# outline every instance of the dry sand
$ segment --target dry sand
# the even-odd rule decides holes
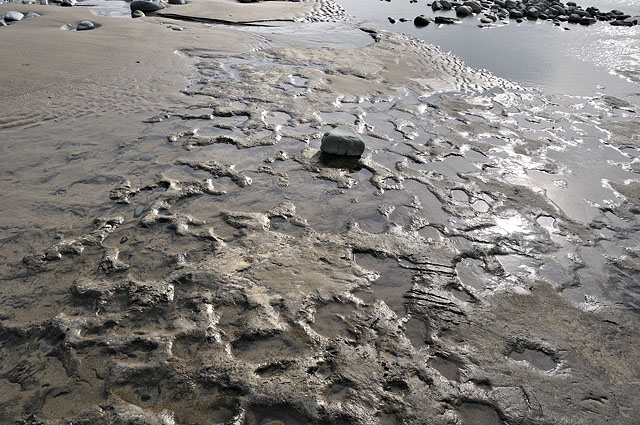
[[[2,84],[0,88],[0,127],[41,123],[43,120],[119,111],[123,113],[159,107],[169,101],[178,101],[178,91],[187,85],[189,74],[188,60],[175,52],[184,49],[198,48],[216,52],[246,52],[254,49],[260,44],[249,35],[217,28],[206,28],[200,25],[163,18],[117,19],[95,15],[86,7],[65,8],[35,5],[11,4],[0,5],[0,15],[14,9],[24,13],[31,11],[39,13],[42,17],[26,19],[3,29],[0,50],[2,58]],[[81,20],[90,20],[99,26],[96,30],[77,32],[64,29],[68,27],[74,28]],[[171,27],[181,27],[184,31],[173,31]]]

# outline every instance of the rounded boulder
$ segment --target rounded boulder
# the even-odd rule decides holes
[[[460,6],[456,8],[456,15],[460,17],[466,17],[472,15],[472,13],[473,13],[471,8],[467,6]]]
[[[332,155],[359,157],[364,152],[365,146],[364,142],[359,134],[353,127],[347,126],[339,126],[324,134],[321,144],[321,152]]]
[[[22,13],[15,11],[8,11],[4,16],[4,21],[7,22],[16,22],[21,20],[25,17]]]
[[[76,28],[76,31],[82,31],[91,30],[95,29],[95,26],[93,22],[84,20],[86,21],[83,21],[79,22]]]
[[[130,4],[131,12],[139,10],[145,13],[153,12],[159,10],[163,9],[165,8],[164,4],[159,1],[151,0],[133,0]]]
[[[414,20],[414,25],[417,27],[424,27],[428,25],[431,21],[429,17],[427,17],[424,15],[418,15],[420,16],[416,16]]]

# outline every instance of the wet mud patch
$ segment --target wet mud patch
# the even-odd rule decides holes
[[[297,358],[303,355],[308,349],[308,343],[299,337],[291,334],[284,334],[265,337],[247,337],[241,338],[233,342],[231,346],[232,352],[235,357],[243,360],[255,363],[261,363],[267,360],[279,360]]]
[[[472,303],[476,302],[477,300],[473,295],[472,293],[462,286],[456,286],[458,287],[453,287],[452,286],[451,291],[454,296],[461,301],[465,302]]]
[[[274,377],[286,372],[288,368],[292,366],[296,362],[292,360],[282,360],[276,362],[264,365],[257,368],[254,372],[261,377],[266,378]]]
[[[273,425],[277,424],[296,425],[301,425],[309,423],[313,423],[307,417],[288,405],[276,405],[274,406],[255,406],[250,408],[247,415],[246,422],[247,425]]]
[[[353,383],[346,381],[339,381],[331,384],[328,388],[326,392],[325,399],[328,403],[337,402],[344,402],[348,401],[348,397],[349,391],[354,391],[353,387]]]
[[[585,224],[571,220],[550,201],[543,183],[570,175],[570,155],[550,155],[549,148],[579,149],[583,133],[603,134],[595,128],[600,116],[564,108],[535,93],[513,90],[484,73],[468,70],[456,59],[401,36],[372,32],[379,42],[346,54],[329,49],[262,49],[240,57],[193,52],[201,79],[185,91],[184,105],[161,112],[147,121],[147,137],[122,144],[123,155],[101,154],[103,177],[56,182],[98,199],[100,211],[124,221],[89,226],[80,217],[93,217],[94,205],[54,203],[88,227],[68,239],[53,239],[56,229],[46,228],[29,237],[35,254],[14,268],[22,273],[17,286],[11,277],[3,281],[0,306],[18,334],[33,326],[47,329],[53,318],[64,338],[17,350],[3,349],[0,370],[14,381],[0,384],[24,399],[0,405],[10,418],[21,418],[32,393],[20,394],[22,383],[33,390],[57,378],[44,412],[54,421],[85,414],[87,423],[126,422],[135,415],[148,423],[161,423],[172,414],[176,423],[419,423],[424,422],[503,423],[593,422],[595,416],[582,407],[598,408],[598,421],[622,422],[634,412],[635,392],[627,385],[637,374],[635,363],[618,360],[637,357],[635,318],[619,314],[628,305],[605,305],[612,296],[602,289],[603,302],[590,314],[558,301],[557,287],[536,280],[535,271],[553,257],[559,270],[583,267],[572,289],[583,296],[583,285],[607,281],[610,292],[636,277],[635,223],[630,215],[637,200],[635,186],[610,184],[629,200],[622,210],[612,204],[593,206],[599,221]],[[357,161],[327,161],[318,150],[323,131],[344,122],[354,124],[366,140],[367,152]],[[571,361],[573,386],[568,390],[562,368],[541,375],[548,362],[538,351],[562,366],[555,351],[531,341],[503,346],[515,335],[525,338],[534,328],[584,361]],[[68,412],[84,386],[98,389],[78,405],[86,413]],[[0,251],[8,259],[20,245],[13,241]],[[69,157],[71,165],[90,155],[79,152]],[[593,341],[605,341],[606,347],[593,355]],[[615,403],[603,403],[600,394],[615,394]],[[549,231],[542,217],[554,217],[553,232]],[[40,182],[48,191],[52,180],[48,173]],[[443,92],[443,88],[467,88],[464,93]],[[626,157],[617,154],[606,159],[622,163]],[[454,405],[443,415],[443,399]],[[45,163],[28,164],[32,173]],[[622,219],[628,222],[620,239]],[[618,180],[628,174],[611,173]]]
[[[443,356],[437,355],[430,359],[428,363],[431,367],[435,369],[443,376],[447,379],[453,381],[460,382],[460,370],[458,365],[453,361]]]
[[[314,321],[311,327],[321,335],[328,338],[335,338],[356,339],[350,328],[351,327],[349,317],[358,308],[353,304],[345,304],[337,302],[333,302],[323,306],[318,307],[314,315]]]

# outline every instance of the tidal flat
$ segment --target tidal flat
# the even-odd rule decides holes
[[[0,3],[0,17],[13,10],[26,17],[0,28],[0,229],[0,425],[200,425],[407,424],[466,425],[637,424],[640,393],[640,88],[633,79],[625,80],[626,91],[579,94],[530,85],[467,65],[462,59],[416,37],[351,18],[339,4],[327,1],[237,3],[225,0],[195,0],[132,19],[121,16],[128,6],[82,1],[72,6]],[[320,151],[323,134],[345,124],[358,131],[367,148],[360,157],[334,157]],[[86,20],[94,27],[77,31]],[[600,21],[584,31],[610,24]]]

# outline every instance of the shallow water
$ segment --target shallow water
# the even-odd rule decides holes
[[[628,82],[620,72],[625,70],[640,71],[640,26],[627,28],[613,27],[606,23],[599,22],[589,27],[565,23],[558,28],[550,22],[526,21],[518,24],[513,19],[506,25],[499,24],[491,28],[477,28],[481,14],[463,19],[458,25],[439,25],[431,24],[423,28],[414,27],[413,20],[418,15],[455,17],[455,11],[433,12],[428,1],[422,0],[413,4],[406,0],[379,1],[375,0],[340,0],[339,2],[355,20],[391,31],[404,33],[437,45],[463,59],[469,66],[488,70],[496,75],[516,81],[528,86],[540,87],[550,92],[561,94],[592,95],[596,93],[604,93],[622,96],[640,93],[640,81]],[[640,1],[634,0],[621,2],[605,1],[582,3],[583,7],[594,6],[602,10],[621,9],[628,14],[635,15],[640,14]],[[408,18],[408,22],[389,23],[387,17]]]

